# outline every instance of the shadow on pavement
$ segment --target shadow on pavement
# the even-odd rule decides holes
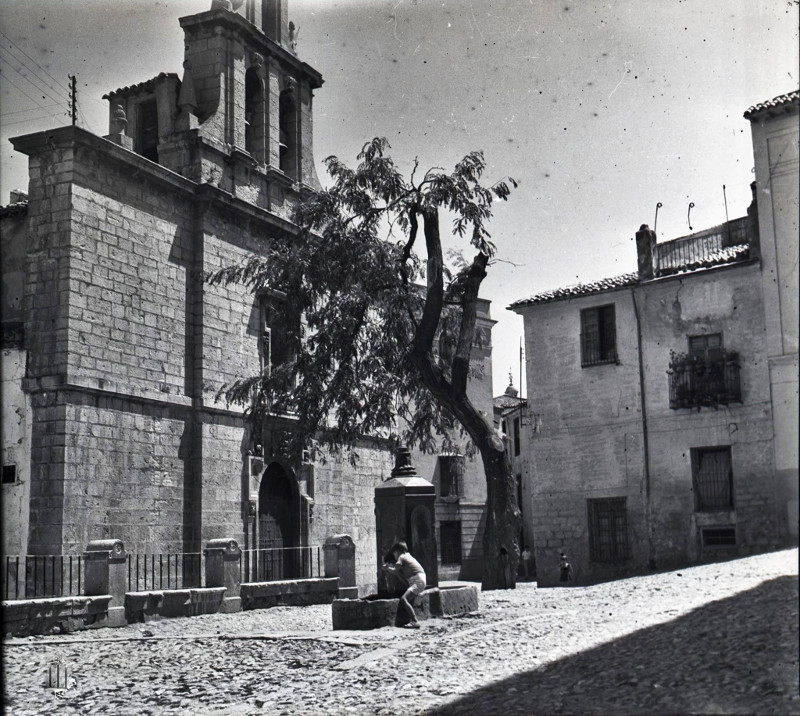
[[[737,714],[800,713],[798,690],[798,577],[786,576],[767,581],[752,590],[708,604],[670,622],[645,629],[587,651],[523,673],[475,691],[447,705],[425,712],[433,716],[448,716],[456,714],[683,714],[690,713]]]

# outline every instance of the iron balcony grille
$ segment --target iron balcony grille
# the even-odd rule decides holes
[[[621,562],[629,559],[629,546],[627,536],[627,521],[626,498],[588,499],[590,531],[590,554],[593,562]]]
[[[668,372],[670,409],[712,407],[741,402],[740,368],[737,354],[728,352],[722,359],[710,360],[699,358],[677,360],[673,357]]]
[[[581,341],[581,366],[584,367],[605,364],[614,364],[619,362],[617,354],[615,328],[612,326],[606,326],[603,333],[591,332],[583,332],[580,337]]]

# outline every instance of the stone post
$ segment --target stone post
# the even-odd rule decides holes
[[[206,587],[226,587],[226,594],[219,612],[228,613],[241,611],[241,599],[240,595],[241,577],[241,562],[242,552],[236,540],[227,538],[209,540],[204,550],[205,560]]]
[[[324,565],[326,578],[337,577],[339,589],[338,594],[339,598],[358,598],[358,588],[356,584],[355,549],[355,545],[350,535],[342,534],[332,536],[326,539],[324,545]]]
[[[85,584],[84,591],[86,596],[94,596],[111,595],[108,610],[108,626],[121,626],[126,624],[124,602],[127,589],[127,554],[122,541],[115,539],[105,539],[90,541],[84,552],[84,576]]]

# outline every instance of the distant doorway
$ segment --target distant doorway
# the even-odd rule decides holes
[[[297,521],[295,517],[297,511],[291,482],[283,467],[277,463],[271,463],[267,468],[262,479],[259,491],[259,528],[257,565],[256,572],[258,581],[268,581],[292,578],[294,574],[294,562],[297,543]]]

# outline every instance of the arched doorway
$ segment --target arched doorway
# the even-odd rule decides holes
[[[259,509],[258,556],[257,577],[258,581],[267,581],[292,578],[295,572],[294,565],[298,544],[297,505],[291,481],[284,469],[279,463],[273,462],[266,468],[259,490]]]

